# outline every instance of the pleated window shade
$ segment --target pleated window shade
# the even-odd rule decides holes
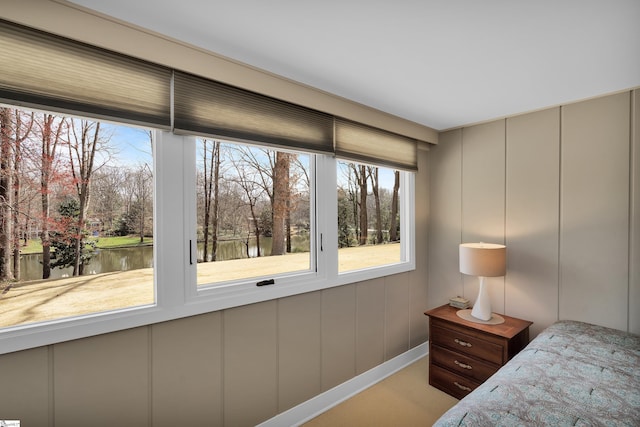
[[[295,148],[315,152],[333,152],[333,116],[235,87],[176,71],[174,77],[174,128],[176,132],[187,133],[255,142],[287,148]]]
[[[413,139],[362,124],[342,119],[336,118],[335,129],[335,156],[348,160],[387,166],[395,169],[411,171],[417,171],[417,141]]]
[[[171,93],[171,69],[64,38],[0,20],[0,96],[1,101],[17,105],[83,115],[100,119],[111,119],[141,125],[150,125],[157,128],[170,129],[171,123],[170,101]]]
[[[389,132],[246,90],[196,76],[9,22],[0,19],[0,102],[16,105],[152,127],[167,130],[172,129],[177,133],[226,138],[312,152],[333,153],[344,159],[376,164],[409,171],[417,171],[417,141]]]

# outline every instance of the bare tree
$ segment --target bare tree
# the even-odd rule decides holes
[[[12,207],[13,199],[13,172],[12,161],[14,157],[12,135],[12,111],[8,108],[0,108],[0,281],[13,280],[14,276],[12,272],[11,264],[13,215]]]
[[[244,193],[246,203],[249,208],[251,217],[249,221],[255,235],[257,251],[257,257],[262,256],[260,244],[260,237],[261,233],[260,222],[260,216],[257,209],[259,201],[265,192],[263,187],[259,181],[261,178],[259,171],[241,159],[234,158],[232,154],[231,161],[237,174],[233,180],[237,183]],[[250,235],[250,230],[247,234],[247,256],[249,257],[248,243]]]
[[[134,183],[134,194],[139,205],[139,209],[140,211],[138,221],[140,243],[144,243],[146,214],[146,206],[150,201],[152,190],[151,186],[152,178],[152,173],[148,164],[144,163],[138,167],[134,174],[135,178]]]
[[[66,125],[65,118],[58,118],[54,115],[45,113],[39,123],[41,131],[40,181],[41,207],[41,232],[40,236],[43,249],[42,264],[42,279],[49,279],[51,272],[51,250],[50,225],[51,221],[50,208],[50,188],[51,182],[55,174],[54,162],[59,141],[60,142],[63,129]]]
[[[101,127],[100,122],[93,122],[86,120],[81,120],[77,121],[71,118],[68,146],[69,159],[71,171],[79,203],[79,211],[77,227],[80,234],[75,240],[75,260],[72,274],[75,276],[83,274],[84,263],[81,260],[81,256],[84,245],[84,240],[82,237],[82,231],[85,227],[85,223],[90,194],[90,181],[93,173],[97,168],[95,164],[96,157],[96,153],[104,143],[101,139],[100,131]]]
[[[220,202],[220,172],[221,158],[220,154],[221,144],[219,141],[216,145],[214,156],[215,157],[214,164],[213,189],[213,207],[212,230],[212,260],[217,262],[218,256],[218,238],[219,228],[220,208],[219,210]]]
[[[13,184],[14,192],[13,221],[14,219],[12,240],[13,250],[13,263],[12,267],[13,271],[14,279],[19,281],[21,277],[20,270],[20,213],[22,212],[21,201],[22,165],[22,144],[26,138],[30,135],[33,124],[34,113],[32,112],[26,124],[22,120],[22,112],[15,108],[14,113],[15,123],[13,143],[14,142],[14,156]]]
[[[107,230],[113,230],[115,225],[116,215],[121,211],[123,202],[121,190],[124,184],[124,172],[122,168],[118,167],[105,167],[99,173],[95,173],[91,184],[91,192],[93,195],[90,201],[90,209],[95,215],[99,217],[102,223]]]
[[[204,195],[203,230],[204,238],[203,259],[204,263],[209,261],[208,253],[210,228],[212,237],[212,252],[211,260],[216,261],[217,256],[218,234],[219,196],[220,151],[221,142],[217,141],[211,141],[211,146],[209,149],[208,140],[203,139],[203,185]]]
[[[270,255],[281,255],[291,251],[291,238],[290,215],[292,207],[291,201],[291,186],[296,181],[291,179],[291,163],[298,157],[290,153],[263,149],[244,147],[238,147],[236,150],[245,164],[255,170],[255,181],[269,197],[271,210],[272,251]]]
[[[380,202],[379,181],[379,167],[367,167],[367,171],[372,183],[372,191],[374,196],[376,217],[376,243],[383,243],[382,224],[381,206]]]
[[[359,201],[358,203],[359,213],[358,217],[360,226],[358,241],[360,245],[366,245],[368,240],[368,218],[367,205],[368,183],[367,167],[363,165],[357,165],[351,164],[355,175],[359,193]]]
[[[308,168],[301,160],[301,156],[297,154],[290,154],[290,160],[289,187],[290,191],[287,209],[286,229],[287,235],[287,252],[292,252],[292,223],[297,225],[310,226],[310,182]]]
[[[338,198],[338,214],[340,247],[348,247],[358,243],[359,233],[359,208],[358,203],[359,199],[358,170],[356,165],[352,163],[340,163],[339,167],[342,172],[342,179],[338,180],[344,184],[338,188]]]

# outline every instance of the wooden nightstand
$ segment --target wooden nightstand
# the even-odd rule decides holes
[[[529,343],[529,327],[532,322],[503,315],[505,323],[497,325],[488,325],[467,321],[455,315],[458,309],[445,305],[425,312],[429,319],[429,384],[459,399],[464,397],[488,378]]]

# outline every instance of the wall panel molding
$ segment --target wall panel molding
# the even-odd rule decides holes
[[[561,189],[560,267],[560,281],[559,310],[560,318],[588,321],[619,329],[627,329],[628,325],[629,239],[629,119],[630,93],[615,95],[569,105],[562,108]]]

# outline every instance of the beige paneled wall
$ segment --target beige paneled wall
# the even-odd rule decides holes
[[[558,258],[559,244],[560,148],[560,108],[553,108],[544,111],[528,114],[507,119],[506,194],[505,232],[508,251],[508,275],[505,290],[505,299],[510,314],[530,319],[535,312],[535,323],[531,329],[537,334],[548,322],[556,319],[558,311]]]
[[[505,189],[505,126],[503,120],[462,129],[462,242],[482,242],[504,244]],[[487,285],[492,289],[491,298],[492,308],[499,312],[504,312],[504,301],[501,297],[504,293],[504,278],[500,277],[485,278]],[[465,295],[477,295],[479,287],[479,278],[464,275],[463,279]]]
[[[43,426],[52,425],[69,427],[126,425],[145,426],[205,425],[218,426],[253,426],[410,349],[411,338],[409,312],[412,305],[409,278],[412,272],[398,275],[192,317],[0,356],[0,379],[11,387],[0,387],[0,414],[7,419],[20,419],[24,425]],[[423,300],[419,310],[426,310],[427,302]]]
[[[534,335],[557,319],[575,319],[638,332],[640,313],[639,297],[640,287],[637,268],[640,216],[638,199],[639,173],[637,128],[640,120],[637,110],[638,94],[635,90],[446,132],[440,135],[440,144],[432,149],[430,174],[431,192],[429,235],[429,306],[435,307],[460,292],[473,301],[477,294],[477,288],[469,285],[474,278],[462,278],[458,270],[457,246],[460,242],[483,240],[507,243],[508,275],[501,281],[491,280],[490,289],[494,311],[535,321],[532,330]]]
[[[629,163],[630,141],[629,125],[630,109],[630,93],[616,95],[567,106],[562,109],[560,244],[560,317],[593,322],[626,330],[628,318],[629,263],[629,186],[630,182]]]
[[[151,372],[151,417],[153,426],[172,426],[181,425],[185,419],[189,419],[195,425],[222,425],[223,374],[222,369],[222,312],[216,312],[203,315],[158,324],[151,326],[151,342],[150,353],[152,360],[150,364]]]
[[[415,222],[416,269],[408,275],[410,307],[409,309],[410,335],[409,347],[413,348],[427,341],[428,337],[428,324],[426,316],[423,315],[428,296],[426,282],[428,275],[428,226],[430,215],[429,205],[430,201],[429,193],[431,189],[429,177],[430,163],[430,153],[428,144],[420,144],[418,150],[418,166],[420,173],[416,176],[415,189],[416,193]]]
[[[179,425],[252,426],[309,399],[426,341],[428,332],[424,312],[427,308],[427,239],[428,201],[423,198],[416,207],[418,268],[414,271],[372,280],[113,333],[0,356],[0,419],[20,419],[25,426],[105,426],[122,425],[162,427]],[[428,192],[429,150],[419,150],[420,172],[416,175],[418,192]]]
[[[428,294],[430,306],[434,307],[447,302],[450,297],[464,294],[463,281],[458,269],[458,246],[461,242],[462,220],[462,130],[458,129],[441,134],[439,147],[430,151],[429,180],[431,184],[430,195],[430,210],[428,255],[428,275],[429,279]]]
[[[277,414],[277,343],[277,301],[269,301],[261,303],[225,310],[223,317],[223,392],[223,405],[224,425],[230,426],[239,425],[254,425]]]
[[[20,419],[25,426],[47,426],[52,425],[53,394],[50,370],[53,362],[52,347],[41,347],[34,349],[21,351],[0,356],[0,377],[2,385],[0,389],[0,413],[3,419]]]
[[[281,412],[311,398],[321,392],[321,346],[322,292],[313,292],[278,300],[278,412]]]
[[[107,426],[116,424],[118,419],[126,419],[132,425],[148,425],[150,411],[149,328],[137,328],[113,334],[62,343],[53,347],[51,375],[55,425],[64,426]]]
[[[358,354],[355,368],[358,375],[382,363],[385,359],[385,316],[379,315],[385,312],[385,280],[381,278],[356,285],[356,354]]]

